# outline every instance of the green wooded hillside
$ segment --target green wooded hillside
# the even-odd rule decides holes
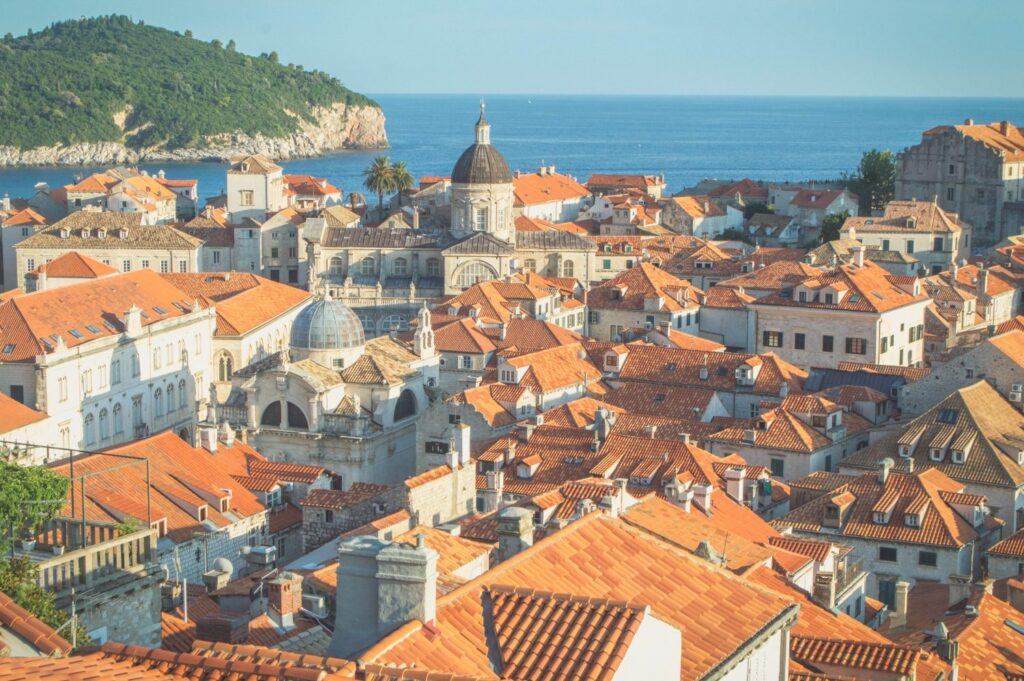
[[[233,43],[205,42],[161,28],[144,25],[121,15],[60,22],[44,30],[16,38],[9,34],[0,41],[0,144],[23,148],[83,142],[120,141],[133,148],[153,145],[177,149],[199,145],[202,136],[227,132],[260,133],[277,138],[297,130],[297,124],[285,109],[312,121],[311,107],[339,102],[377,106],[373,101],[344,87],[336,78],[319,71],[304,71],[301,66],[278,64],[276,52],[255,57],[235,52]],[[124,122],[125,133],[115,121],[115,114],[127,110],[131,111]]]

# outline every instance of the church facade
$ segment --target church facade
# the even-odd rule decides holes
[[[505,277],[525,267],[547,276],[566,276],[588,281],[593,269],[595,244],[586,237],[561,231],[517,232],[512,173],[504,157],[491,142],[491,128],[481,108],[473,143],[459,156],[450,175],[451,213],[449,224],[425,229],[402,227],[364,227],[331,219],[331,215],[306,219],[301,233],[306,245],[309,289],[313,291],[328,290],[334,299],[343,301],[357,314],[367,338],[408,329],[408,321],[424,303],[446,295],[454,295],[479,282]]]

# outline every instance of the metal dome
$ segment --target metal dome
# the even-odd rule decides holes
[[[290,344],[292,348],[310,350],[335,350],[361,347],[365,342],[362,323],[353,311],[342,302],[328,298],[318,298],[306,306],[297,316],[291,330]]]
[[[466,149],[457,161],[452,172],[451,179],[452,183],[475,184],[486,184],[511,183],[513,179],[509,166],[500,152],[490,144],[475,143]]]

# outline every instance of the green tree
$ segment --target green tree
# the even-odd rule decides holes
[[[822,220],[821,239],[822,243],[838,239],[842,225],[849,216],[849,211],[841,211],[843,212],[829,214]]]
[[[190,30],[186,30],[184,33],[184,37],[187,38],[193,38],[193,32]]]
[[[745,205],[743,210],[744,218],[745,220],[749,220],[753,215],[761,213],[762,214],[767,214],[774,213],[774,210],[766,204],[762,202],[752,202]]]
[[[721,233],[718,238],[725,241],[738,241],[749,242],[749,238],[742,230],[735,228],[728,228]]]
[[[364,187],[378,195],[378,213],[383,214],[383,194],[393,190],[393,167],[387,155],[376,156],[371,164],[363,171]]]
[[[399,208],[402,206],[402,192],[414,186],[415,182],[415,178],[409,170],[405,161],[396,161],[391,168],[391,182],[392,190],[397,192]]]
[[[273,52],[270,52],[268,57],[271,62],[275,64],[279,64],[279,56],[277,52],[275,51],[271,51]]]
[[[858,195],[860,212],[865,215],[869,215],[874,211],[882,211],[886,204],[894,198],[895,192],[896,160],[894,154],[889,150],[873,149],[864,153],[860,162],[856,174],[851,177],[847,183],[849,188]]]
[[[5,553],[9,543],[17,538],[32,538],[58,513],[65,503],[69,484],[68,479],[43,467],[27,467],[4,461],[0,463],[0,523],[6,536],[0,546]]]
[[[223,43],[218,39],[213,39],[210,44],[214,47],[217,48],[221,48],[223,47]]]
[[[236,49],[236,44],[234,40],[230,38],[225,48],[229,51],[235,51]]]

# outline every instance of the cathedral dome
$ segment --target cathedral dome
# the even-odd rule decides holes
[[[292,348],[300,350],[342,350],[362,347],[366,342],[361,321],[351,309],[342,302],[328,298],[318,298],[303,308],[295,319],[291,330],[290,343]]]
[[[490,126],[485,117],[481,106],[480,117],[476,125],[476,138],[475,143],[467,148],[458,159],[451,174],[451,182],[461,184],[488,184],[511,183],[513,179],[509,166],[500,152],[490,144]]]

